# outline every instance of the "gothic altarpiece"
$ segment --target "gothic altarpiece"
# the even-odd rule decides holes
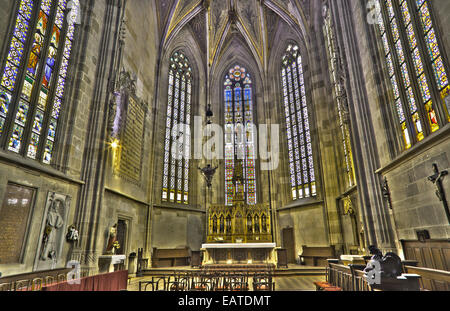
[[[234,186],[233,202],[232,206],[220,205],[212,205],[208,210],[208,214],[207,243],[203,245],[203,250],[205,251],[204,264],[238,264],[261,263],[275,263],[276,261],[274,253],[275,247],[272,234],[270,210],[269,204],[264,204],[248,205],[245,199],[244,188],[243,166],[242,160],[236,160],[233,182]]]

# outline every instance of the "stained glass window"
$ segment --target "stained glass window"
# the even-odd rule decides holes
[[[289,160],[290,180],[293,200],[297,200],[310,197],[314,197],[317,195],[312,143],[308,110],[307,99],[304,77],[302,59],[298,45],[289,45],[282,60],[282,68],[281,73],[284,107],[286,120]]]
[[[447,121],[439,120],[437,102],[442,103],[442,111],[448,118],[448,113],[443,100],[448,95],[449,89],[448,82],[441,83],[438,77],[443,77],[444,81],[447,77],[434,30],[428,6],[426,1],[417,1],[410,2],[406,0],[383,0],[380,4],[383,11],[378,24],[384,49],[390,80],[394,95],[393,105],[398,117],[403,136],[405,149],[411,148],[414,143],[423,140],[427,135],[439,130]],[[435,78],[442,98],[433,97],[433,86],[430,82]],[[430,76],[427,72],[426,63],[431,63],[436,77]],[[414,23],[417,16],[421,20],[422,31]],[[417,11],[410,5],[414,2],[417,6]],[[426,49],[425,50],[421,41],[425,41]],[[422,51],[427,50],[429,55]]]
[[[189,130],[191,121],[192,75],[192,69],[188,59],[182,51],[176,51],[170,59],[167,110],[164,150],[163,173],[162,200],[168,202],[183,204],[189,204],[189,162],[191,134]]]
[[[341,145],[343,152],[345,161],[344,165],[346,172],[346,188],[354,187],[355,183],[354,166],[350,138],[350,131],[347,123],[345,119],[345,111],[343,105],[345,105],[341,96],[343,90],[338,77],[339,56],[337,51],[335,35],[335,31],[330,11],[328,11],[324,23],[324,31],[326,42],[331,82],[333,86],[336,105],[337,107],[338,119],[341,137]]]
[[[79,0],[72,0],[70,9],[68,5],[69,0],[21,0],[18,6],[18,11],[7,57],[3,65],[0,89],[0,135],[6,143],[8,150],[40,161],[50,165],[53,153],[60,111],[62,107],[66,75],[72,47],[75,29],[74,22],[79,12]],[[31,45],[27,48],[25,44],[28,39]]]
[[[253,103],[252,82],[250,74],[242,67],[237,65],[229,70],[225,78],[224,87],[225,111],[225,197],[226,205],[233,205],[233,200],[234,188],[240,186],[233,182],[236,160],[243,160],[244,191],[248,205],[254,205],[257,203],[256,190],[256,182],[255,161],[256,160],[254,118]]]
[[[448,96],[450,95],[450,88],[447,71],[445,67],[435,30],[433,21],[430,12],[429,1],[425,0],[416,0],[415,3],[417,12],[421,21],[422,29],[425,37],[425,41],[429,54],[436,83],[439,89],[442,101],[448,100]],[[450,122],[450,111],[448,111],[448,107],[444,104],[443,106],[446,113],[448,121]],[[436,117],[434,111],[433,114],[429,113],[430,118]],[[426,89],[422,89],[425,94],[428,90]]]

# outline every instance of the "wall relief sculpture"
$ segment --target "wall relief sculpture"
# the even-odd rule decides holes
[[[64,243],[67,230],[67,218],[69,210],[71,198],[69,196],[53,192],[49,192],[44,211],[44,221],[42,227],[37,268],[38,270],[55,268],[61,258]]]

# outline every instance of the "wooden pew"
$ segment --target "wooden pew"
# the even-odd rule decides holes
[[[421,290],[426,291],[450,291],[450,272],[448,271],[430,269],[412,266],[405,266],[406,273],[417,274],[421,276]]]
[[[330,264],[330,269],[334,272],[333,281],[334,279],[333,285],[340,288],[344,291],[353,291],[354,287],[353,276],[351,268],[348,266],[331,263]]]
[[[367,281],[364,274],[364,265],[344,265],[337,263],[337,260],[329,260],[329,266],[327,270],[327,280],[326,284],[316,284],[317,289],[324,288],[334,286],[342,289],[342,291],[419,291],[420,274],[415,270],[412,269],[408,270],[409,274],[403,274],[396,278],[382,278],[381,283],[370,285]]]
[[[316,287],[316,291],[342,291],[342,288],[338,287],[337,284],[338,275],[337,272],[331,264],[338,264],[340,260],[336,259],[327,259],[328,264],[326,274],[326,281],[324,282],[313,282]]]
[[[188,266],[190,261],[191,256],[189,248],[179,249],[160,249],[154,248],[153,251],[152,262],[154,268],[171,267]]]
[[[324,267],[328,265],[327,258],[335,258],[335,250],[334,246],[324,247],[313,247],[303,246],[303,251],[300,257],[301,262],[308,266],[324,266]]]

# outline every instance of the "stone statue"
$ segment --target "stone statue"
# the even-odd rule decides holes
[[[324,2],[323,0],[322,9],[322,17],[325,18],[327,17],[329,9],[329,4],[327,0],[325,0]]]
[[[66,236],[66,240],[69,242],[74,242],[78,241],[79,236],[79,232],[76,229],[74,225],[72,225],[71,227],[70,225],[68,232]]]
[[[107,254],[113,254],[115,241],[116,243],[117,241],[117,223],[110,228],[109,235],[109,237],[107,246],[106,250]]]
[[[41,256],[41,260],[45,261],[49,259],[56,260],[57,256],[57,230],[63,226],[64,222],[63,218],[59,212],[62,202],[58,200],[53,200],[48,211],[45,230],[43,238],[43,246]]]

